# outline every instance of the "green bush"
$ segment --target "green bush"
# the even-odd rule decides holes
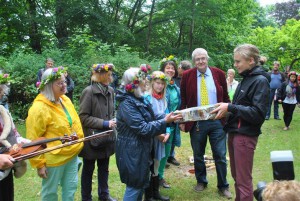
[[[11,92],[9,96],[9,101],[11,110],[14,116],[23,119],[27,118],[27,112],[38,92],[35,86],[37,78],[37,73],[39,69],[44,67],[46,58],[51,57],[54,61],[54,66],[61,66],[68,67],[69,74],[75,83],[75,89],[73,94],[75,107],[78,108],[78,103],[82,90],[90,83],[91,67],[93,63],[112,63],[116,66],[115,70],[120,79],[124,71],[129,67],[138,66],[142,63],[150,63],[145,60],[140,58],[138,53],[131,51],[131,48],[126,45],[121,46],[111,45],[97,41],[93,41],[92,37],[85,35],[81,36],[76,36],[66,50],[52,49],[45,50],[41,55],[33,53],[15,52],[8,59],[0,57],[0,64],[4,71],[11,74],[15,81],[11,86]]]

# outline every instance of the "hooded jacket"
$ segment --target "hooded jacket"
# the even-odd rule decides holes
[[[156,116],[153,111],[149,103],[148,103],[142,98],[136,98],[133,94],[120,91],[119,90],[116,99],[119,103],[117,114],[117,129],[118,133],[116,143],[116,161],[120,176],[121,181],[127,185],[139,189],[147,187],[148,185],[150,173],[150,166],[153,160],[152,150],[153,140],[154,136],[165,133],[167,124],[164,118],[165,115]]]
[[[63,137],[66,133],[68,136],[74,132],[75,132],[79,138],[83,138],[83,133],[79,117],[74,107],[69,98],[65,95],[61,96],[61,101],[64,106],[70,114],[72,121],[72,126],[71,128],[63,107],[48,100],[43,94],[39,94],[35,99],[30,109],[29,108],[28,116],[26,120],[26,137],[29,139],[34,140],[40,137],[50,138]],[[46,166],[53,167],[60,166],[66,163],[75,157],[81,150],[83,146],[83,143],[76,144],[59,149],[40,155],[29,160],[32,166],[32,167],[39,168]],[[56,146],[62,143],[59,141],[52,141],[54,142],[47,143],[47,147],[51,147]]]
[[[225,125],[224,130],[230,134],[234,134],[238,133],[250,136],[258,136],[261,132],[261,127],[265,120],[265,117],[267,112],[269,96],[270,87],[269,83],[271,79],[268,73],[267,73],[262,69],[257,66],[250,70],[244,71],[241,75],[243,79],[238,86],[235,93],[232,103],[228,105],[228,112],[230,113]]]

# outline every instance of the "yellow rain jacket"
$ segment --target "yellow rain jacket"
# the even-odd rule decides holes
[[[26,137],[29,139],[34,140],[40,137],[52,138],[61,137],[65,134],[69,135],[75,132],[79,138],[83,138],[83,133],[81,123],[77,113],[71,101],[65,95],[61,96],[61,101],[65,108],[66,108],[72,119],[72,126],[71,128],[66,114],[61,104],[56,104],[48,100],[43,94],[39,94],[35,99],[30,109],[29,108],[28,116],[26,120]],[[69,161],[79,153],[83,147],[83,143],[76,144],[59,149],[40,155],[30,159],[31,166],[36,168],[40,168],[44,166],[54,167],[63,165]],[[51,147],[62,144],[60,141],[56,141],[47,143],[47,147]]]

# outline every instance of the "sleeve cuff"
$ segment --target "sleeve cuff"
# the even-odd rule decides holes
[[[103,127],[105,128],[109,128],[109,121],[103,121]]]

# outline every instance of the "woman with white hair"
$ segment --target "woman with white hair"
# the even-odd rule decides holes
[[[79,117],[70,99],[64,95],[66,92],[66,80],[64,75],[65,69],[62,67],[47,69],[43,74],[41,82],[36,84],[39,88],[40,92],[35,99],[32,106],[29,110],[26,122],[26,135],[29,139],[34,140],[40,137],[50,138],[63,137],[65,134],[70,135],[76,133],[79,138],[83,138],[83,133]],[[67,147],[43,154],[34,158],[30,159],[31,166],[37,169],[38,176],[42,178],[42,185],[41,196],[42,200],[58,201],[58,197],[57,193],[59,183],[62,188],[62,200],[67,201],[73,201],[78,183],[78,155],[84,145],[81,142]],[[49,148],[61,144],[59,141],[54,141],[46,144]]]
[[[227,74],[227,80],[226,78],[227,84],[227,88],[229,97],[232,102],[233,98],[233,97],[236,89],[239,83],[238,81],[234,79],[235,75],[235,70],[233,69],[228,69]]]
[[[126,184],[126,188],[123,200],[128,201],[136,200],[138,201],[142,200],[143,190],[148,187],[150,178],[150,166],[153,160],[152,148],[153,144],[153,138],[156,136],[166,132],[166,125],[182,117],[179,115],[173,115],[173,113],[159,115],[155,115],[151,107],[150,103],[145,101],[143,95],[146,89],[146,85],[145,83],[147,74],[151,67],[145,64],[138,68],[131,68],[125,71],[123,76],[122,83],[124,87],[124,91],[118,91],[116,99],[119,103],[117,114],[117,128],[118,134],[116,144],[116,161],[120,176],[122,182]]]

